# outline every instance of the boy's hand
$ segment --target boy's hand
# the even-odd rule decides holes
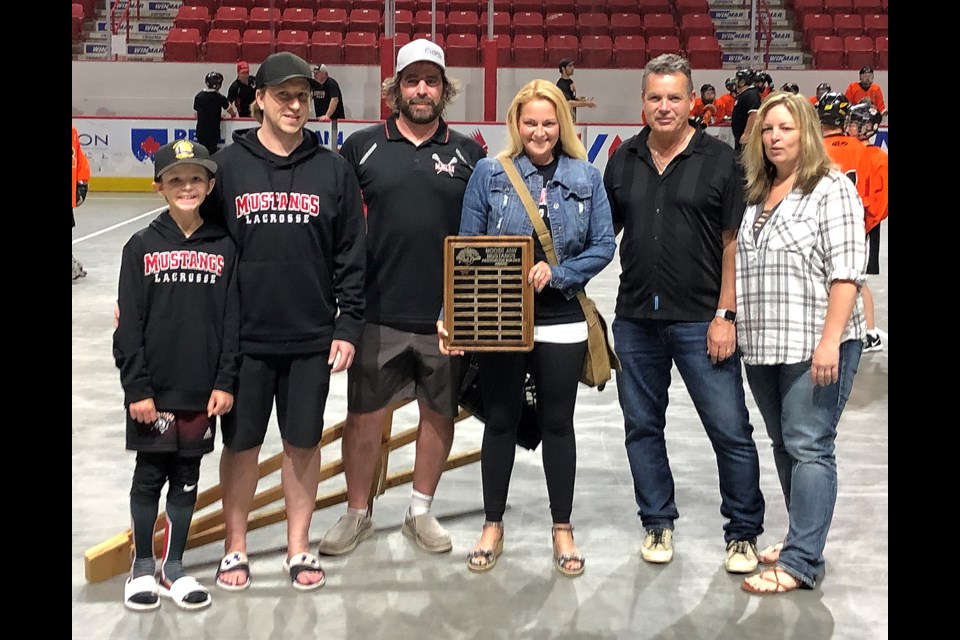
[[[158,415],[153,398],[147,398],[143,400],[131,403],[128,407],[130,415],[136,421],[146,424],[150,424],[156,421]]]
[[[335,373],[343,371],[350,367],[353,361],[355,350],[354,345],[349,342],[342,340],[333,340],[328,359],[328,365],[332,365],[331,373]]]
[[[212,391],[207,407],[207,413],[208,417],[219,416],[229,413],[232,409],[234,402],[234,398],[233,394],[220,390],[215,390]]]

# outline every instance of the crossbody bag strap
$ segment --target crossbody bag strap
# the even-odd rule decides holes
[[[499,155],[498,159],[522,201],[543,248],[549,263],[553,266],[558,266],[558,261],[555,252],[551,234],[542,219],[530,193],[529,189],[524,182],[512,160]],[[585,292],[581,290],[576,293],[585,313],[589,312]]]

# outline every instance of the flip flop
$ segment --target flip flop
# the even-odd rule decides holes
[[[228,591],[241,591],[249,588],[252,582],[247,555],[242,552],[231,552],[223,557],[216,573],[216,585],[221,588]],[[244,583],[237,585],[226,583],[221,580],[222,574],[241,570],[245,574],[246,578]]]
[[[132,578],[128,577],[124,586],[124,604],[126,608],[136,611],[144,611],[153,610],[159,608],[160,604],[157,581],[153,575],[145,575],[137,578]]]
[[[299,553],[292,558],[284,561],[283,570],[289,574],[291,581],[293,587],[300,591],[310,591],[321,587],[325,584],[326,578],[325,573],[321,565],[318,557],[309,553]],[[303,571],[314,571],[321,572],[322,576],[319,581],[312,583],[304,584],[297,581],[297,576]]]
[[[212,599],[207,589],[191,576],[183,576],[168,585],[166,580],[159,588],[159,595],[170,599],[182,609],[187,610],[197,610],[207,607],[212,603]]]
[[[742,589],[749,593],[760,595],[774,595],[788,592],[802,588],[803,584],[783,569],[777,566],[774,566],[744,579],[741,585]],[[760,586],[755,586],[749,582],[749,578],[758,577],[762,581]],[[781,574],[791,579],[796,584],[790,585],[780,581]],[[763,584],[774,586],[771,588],[762,588]]]

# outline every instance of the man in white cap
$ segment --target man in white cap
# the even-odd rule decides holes
[[[321,121],[339,120],[345,117],[342,95],[339,83],[329,75],[328,67],[324,64],[312,66],[315,80],[320,84],[319,88],[315,88],[312,93],[315,115]]]
[[[348,378],[348,413],[341,444],[347,490],[347,512],[324,536],[318,548],[323,555],[346,555],[373,532],[368,502],[381,444],[381,427],[390,405],[401,399],[417,399],[419,419],[411,498],[401,531],[428,552],[440,553],[452,550],[450,536],[429,510],[453,441],[454,418],[457,414],[461,360],[440,354],[435,326],[443,301],[443,239],[458,232],[464,190],[476,164],[487,152],[473,139],[451,129],[441,117],[447,105],[459,94],[459,83],[446,75],[444,50],[429,40],[417,39],[398,50],[395,76],[383,81],[382,94],[393,112],[385,122],[357,131],[346,139],[340,151],[357,173],[367,210],[367,253],[365,299],[365,323]]]

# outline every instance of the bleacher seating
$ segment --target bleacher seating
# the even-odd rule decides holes
[[[515,12],[513,15],[513,34],[516,41],[516,36],[525,35],[544,35],[544,20],[542,14],[527,12]]]
[[[542,34],[515,34],[513,43],[512,54],[514,67],[531,68],[543,68],[545,65],[545,42]]]
[[[373,33],[376,38],[379,38],[381,23],[381,11],[376,9],[360,9],[354,8],[349,12],[348,19],[347,32],[354,31]]]
[[[282,22],[282,13],[280,9],[276,7],[272,8],[264,6],[255,6],[250,11],[248,15],[247,26],[247,30],[257,30],[270,31],[275,34],[280,29]]]
[[[643,30],[642,17],[637,12],[632,13],[615,13],[611,14],[610,25],[610,34],[612,38],[622,35],[643,35]]]
[[[876,63],[875,45],[873,38],[866,36],[848,36],[843,39],[846,58],[845,60],[846,68],[858,70],[864,66],[874,67]]]
[[[313,30],[314,16],[314,10],[303,7],[292,7],[288,5],[282,12],[281,25],[281,30],[293,30],[304,31],[309,34]]]
[[[373,32],[369,32],[348,30],[344,36],[343,47],[343,60],[344,64],[360,65],[378,65],[380,61],[379,58],[377,35]]]
[[[874,41],[876,52],[876,61],[875,68],[878,69],[884,70],[888,69],[888,36],[877,36]]]
[[[236,29],[240,31],[245,30],[248,16],[248,8],[241,6],[233,6],[221,5],[217,10],[211,23],[211,29]]]
[[[508,40],[512,33],[512,27],[511,16],[508,11],[501,11],[495,10],[493,13],[493,31],[495,35],[502,34],[508,36]],[[486,10],[480,14],[479,19],[480,34],[485,38],[487,34],[488,22],[488,16]]]
[[[862,16],[864,29],[864,34],[874,38],[888,35],[888,16],[885,14],[866,14]]]
[[[806,14],[803,18],[801,28],[804,45],[812,50],[815,38],[819,36],[827,36],[834,35],[833,22],[832,18],[829,14],[823,13],[818,13],[814,14]]]
[[[206,40],[204,44],[204,60],[210,62],[235,62],[240,60],[241,30],[229,28],[227,29],[213,29],[209,32]]]
[[[640,35],[623,35],[614,37],[614,66],[617,68],[641,68],[645,65],[647,60],[645,38]]]
[[[554,34],[547,36],[545,43],[545,56],[547,65],[556,67],[561,59],[567,58],[578,61],[580,52],[580,45],[579,40],[576,35],[564,34]]]
[[[198,62],[202,59],[201,46],[201,37],[199,31],[195,28],[175,28],[170,29],[164,42],[164,62]]]
[[[342,34],[345,33],[348,20],[348,10],[341,7],[325,7],[318,9],[314,18],[313,31],[335,31]]]
[[[310,42],[310,60],[316,63],[342,64],[343,60],[343,34],[339,31],[327,31],[315,30],[311,33]]]
[[[668,53],[682,53],[679,37],[675,35],[657,35],[646,37],[646,46],[648,58],[653,58],[660,55]]]
[[[820,14],[825,13],[823,9],[823,0],[787,0],[792,4],[792,8],[794,12],[796,26],[802,29],[804,17],[809,14]]]
[[[448,46],[451,41],[450,36],[456,34],[473,34],[475,41],[479,33],[478,29],[479,21],[478,13],[474,10],[465,10],[463,11],[449,11],[446,18],[446,31]]]
[[[431,33],[432,24],[435,23],[435,29],[438,36],[444,35],[446,30],[445,25],[445,13],[437,12],[433,14],[428,10],[419,9],[415,14],[414,19],[414,27],[416,32],[421,33]]]
[[[240,54],[241,58],[249,63],[259,63],[272,53],[275,35],[269,28],[265,29],[248,28],[242,33],[240,44]]]
[[[560,12],[558,13],[547,13],[543,20],[543,34],[547,37],[554,35],[575,35],[577,32],[577,19],[574,13],[570,12]]]
[[[692,13],[687,13],[680,16],[680,35],[683,40],[693,36],[711,36],[715,35],[715,26],[712,18],[710,14]]]
[[[824,12],[834,15],[854,13],[854,0],[823,0],[824,8]]]
[[[850,14],[839,14],[833,15],[833,26],[835,34],[840,37],[859,36],[863,34],[863,24],[860,14],[854,13]]]
[[[663,36],[678,36],[678,27],[675,19],[673,15],[669,13],[651,13],[643,15],[644,34],[649,44],[650,37]]]
[[[819,35],[814,37],[812,45],[814,69],[844,69],[845,56],[843,39],[834,35]]]
[[[77,42],[81,40],[83,31],[83,26],[85,18],[85,10],[83,5],[78,2],[72,2],[72,41]]]
[[[210,10],[206,6],[192,5],[185,4],[180,6],[174,19],[173,24],[173,28],[194,28],[198,30],[202,39],[206,38],[210,28],[211,14]]]
[[[692,13],[709,15],[710,7],[708,0],[676,0],[676,13],[681,17],[686,14]]]
[[[580,54],[578,62],[582,67],[591,68],[611,68],[613,61],[613,43],[610,35],[585,35],[580,37]]]
[[[716,36],[712,35],[703,35],[701,36],[692,36],[684,42],[684,47],[687,52],[688,59],[692,68],[701,69],[718,69],[722,68],[722,50]]]
[[[861,14],[861,15],[876,14],[880,13],[885,10],[882,0],[854,0],[853,4],[854,6],[854,11]]]
[[[287,51],[293,53],[306,60],[310,60],[310,32],[302,30],[281,29],[278,33],[276,44],[276,51]]]
[[[577,34],[581,41],[585,35],[609,35],[609,19],[606,13],[598,12],[584,12],[579,14],[577,21]]]
[[[637,8],[642,15],[646,15],[652,13],[671,13],[674,0],[637,0]]]
[[[445,53],[446,65],[453,67],[473,67],[479,64],[478,36],[472,32],[468,33],[462,32],[460,33],[448,33],[446,38]]]

